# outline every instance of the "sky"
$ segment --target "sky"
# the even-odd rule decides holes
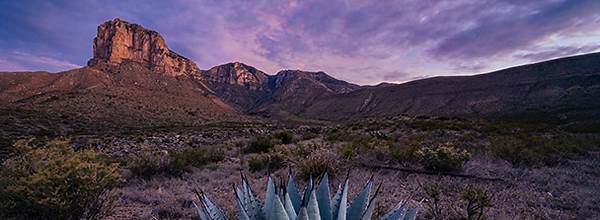
[[[84,66],[92,55],[92,41],[98,25],[113,18],[119,18],[159,32],[172,50],[193,60],[202,69],[234,61],[242,62],[271,74],[283,69],[299,69],[309,71],[323,71],[337,78],[362,85],[384,82],[402,82],[434,76],[478,74],[513,66],[566,56],[600,51],[600,0],[451,0],[445,1],[423,0],[380,0],[376,1],[354,0],[238,0],[182,0],[160,1],[107,0],[103,1],[85,0],[70,1],[50,0],[0,0],[0,71],[27,71],[42,70],[57,72]]]

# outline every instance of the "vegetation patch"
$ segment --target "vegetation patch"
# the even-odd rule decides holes
[[[470,155],[465,149],[460,149],[449,143],[446,143],[441,145],[432,147],[424,147],[416,151],[415,154],[416,158],[423,167],[428,170],[444,172],[462,170],[463,165],[470,159]]]
[[[251,140],[248,146],[242,149],[242,152],[247,154],[248,153],[266,153],[268,152],[275,146],[272,141],[270,137],[266,136],[261,136],[255,138]]]
[[[290,144],[295,142],[295,139],[294,134],[291,133],[287,131],[284,131],[282,132],[277,133],[273,136],[277,139],[283,144]]]
[[[543,135],[524,132],[516,135],[499,136],[491,138],[491,145],[489,149],[493,155],[506,160],[515,165],[536,166],[544,165],[553,166],[562,162],[575,156],[584,154],[594,147],[593,141],[583,137],[579,137],[575,135],[561,133],[552,135]]]
[[[188,148],[183,150],[170,152],[163,150],[154,150],[146,148],[143,149],[138,156],[133,158],[128,167],[135,176],[145,179],[150,179],[156,175],[163,174],[174,176],[180,175],[188,171],[190,167],[201,167],[221,161],[225,158],[224,152],[221,148],[213,147],[211,148]]]
[[[68,146],[68,140],[54,140],[41,147],[32,147],[28,141],[19,141],[15,144],[16,152],[14,156],[3,162],[0,180],[0,207],[2,218],[33,219],[100,219],[108,214],[111,209],[115,199],[110,190],[122,181],[118,164],[109,162],[104,155],[92,150],[75,151]]]
[[[249,158],[248,163],[249,170],[252,172],[255,172],[267,169],[273,171],[273,170],[277,170],[285,166],[286,162],[284,155],[283,155],[279,153],[268,153],[270,154],[265,154],[253,155]]]

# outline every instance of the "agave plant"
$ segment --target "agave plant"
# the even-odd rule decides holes
[[[333,198],[330,196],[328,175],[326,172],[320,179],[319,183],[314,185],[311,177],[301,196],[292,175],[288,175],[287,186],[282,183],[278,189],[270,175],[268,179],[264,205],[262,205],[252,191],[246,178],[242,175],[242,182],[241,187],[235,187],[236,200],[239,211],[238,220],[368,220],[372,219],[377,203],[377,197],[380,191],[381,183],[373,192],[373,182],[371,177],[356,198],[348,205],[348,175],[339,186]],[[199,205],[195,203],[200,220],[227,220],[226,216],[208,197],[204,192],[197,193],[200,201]],[[417,212],[416,208],[409,209],[405,202],[401,202],[391,211],[379,219],[384,220],[415,220]]]

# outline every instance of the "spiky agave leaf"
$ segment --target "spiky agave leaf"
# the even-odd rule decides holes
[[[368,204],[366,211],[363,214],[361,218],[361,220],[371,220],[375,209],[377,205],[377,197],[379,194],[382,184],[380,183],[377,188],[374,194],[369,201]]]
[[[416,218],[417,213],[417,209],[415,208],[413,208],[409,210],[404,217],[403,220],[415,220]]]
[[[241,201],[250,219],[255,220],[261,220],[265,219],[265,214],[261,205],[257,198],[253,193],[249,184],[246,177],[241,173],[242,183],[242,189],[236,188],[236,192],[238,193],[238,197]]]
[[[316,191],[314,188],[310,190],[310,194],[309,201],[307,205],[308,216],[310,220],[321,220],[321,216],[320,214],[319,207],[316,196]]]
[[[284,206],[288,215],[288,218],[289,216],[290,220],[294,220],[297,218],[297,214],[293,206],[293,204],[290,197],[289,193],[286,192],[284,198]]]
[[[329,188],[329,183],[328,176],[327,172],[325,172],[322,177],[316,191],[316,197],[320,213],[321,220],[331,220],[332,216],[331,203],[331,198]]]
[[[303,206],[301,206],[300,210],[296,219],[297,220],[310,220],[308,216],[308,214],[307,207]]]
[[[372,187],[372,177],[373,179],[372,175],[371,177],[367,182],[363,189],[352,202],[347,211],[347,220],[360,220],[360,219],[367,208],[371,189]]]
[[[246,220],[324,220],[328,217],[332,220],[368,220],[372,218],[374,210],[377,204],[377,198],[380,192],[381,184],[380,183],[372,197],[369,196],[372,190],[373,183],[371,177],[365,186],[348,207],[349,174],[340,185],[333,199],[329,200],[328,174],[324,174],[321,178],[317,186],[313,185],[311,177],[305,188],[302,200],[298,202],[300,205],[296,210],[292,199],[292,195],[295,190],[297,197],[301,196],[296,189],[296,185],[291,175],[288,176],[287,187],[283,187],[284,184],[282,180],[279,185],[281,187],[279,191],[270,174],[267,183],[267,192],[265,196],[264,208],[262,208],[258,199],[254,196],[246,178],[242,175],[241,189],[234,186],[239,213],[237,219]],[[200,220],[226,220],[226,218],[221,210],[209,199],[207,194],[196,192],[201,203],[194,203],[197,209]],[[402,202],[393,210],[380,219],[383,220],[415,220],[417,212],[417,209],[407,209],[406,202]]]
[[[348,187],[349,179],[349,175],[348,173],[343,183],[340,184],[332,202],[333,206],[332,207],[332,219],[335,220],[345,220],[346,218],[347,201]]]
[[[238,206],[238,219],[241,220],[251,220],[250,216],[248,214],[245,207],[240,198],[238,193],[236,193],[236,199]]]
[[[314,186],[313,185],[313,180],[312,176],[310,176],[306,186],[304,190],[303,197],[303,202],[309,202],[309,199],[311,194],[311,190],[312,190]]]
[[[204,192],[202,192],[198,193],[196,190],[197,197],[198,196],[200,201],[200,205],[196,205],[200,220],[225,220],[227,219],[223,213],[208,197]]]
[[[406,202],[402,202],[397,205],[397,208],[396,208],[385,215],[380,219],[382,220],[398,220],[403,219],[406,213]]]
[[[291,171],[289,171],[288,175],[288,179],[287,186],[286,190],[289,195],[291,201],[294,209],[296,213],[299,213],[300,208],[302,201],[301,195],[300,194]]]
[[[199,220],[209,220],[208,214],[206,212],[203,207],[202,207],[195,203],[197,202],[193,202],[193,204],[196,209],[198,216]]]

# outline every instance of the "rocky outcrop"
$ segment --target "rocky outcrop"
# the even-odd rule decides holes
[[[94,39],[93,50],[93,58],[88,62],[88,66],[94,66],[100,63],[104,63],[116,65],[128,61],[138,62],[150,70],[161,73],[173,76],[188,74],[198,74],[199,70],[195,63],[188,59],[170,50],[163,39],[160,34],[154,31],[148,30],[137,24],[131,24],[118,18],[107,22],[98,27],[97,35]]]
[[[203,76],[205,80],[216,83],[241,86],[253,90],[264,89],[268,80],[268,75],[261,71],[251,66],[249,66],[239,62],[234,62],[214,67],[204,72]]]

